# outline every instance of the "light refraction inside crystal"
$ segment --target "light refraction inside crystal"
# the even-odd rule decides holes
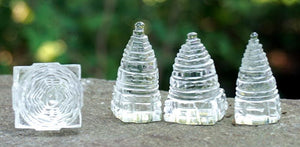
[[[280,110],[281,112],[280,103],[280,99],[279,97],[275,79],[270,68],[267,57],[263,50],[262,46],[259,42],[257,33],[253,32],[250,36],[250,39],[247,46],[242,60],[242,64],[239,71],[237,82],[235,102],[235,124],[255,125],[275,123],[280,119]]]
[[[59,130],[62,128],[76,128],[81,127],[81,108],[83,104],[82,100],[83,94],[80,80],[81,76],[80,69],[80,65],[61,65],[58,63],[36,63],[31,66],[14,66],[14,81],[12,89],[13,97],[13,108],[15,112],[15,128],[28,128],[38,130]]]
[[[135,29],[125,49],[124,50],[123,57],[121,60],[121,64],[118,70],[118,75],[116,83],[114,87],[113,96],[111,103],[111,109],[114,115],[122,121],[124,122],[143,123],[161,120],[161,103],[160,101],[161,97],[158,88],[159,88],[158,81],[159,76],[158,72],[157,63],[155,56],[154,51],[148,40],[148,36],[144,34],[144,22],[137,22],[135,25]]]
[[[173,70],[172,74],[170,78],[170,88],[168,98],[165,102],[164,115],[165,121],[185,124],[196,125],[214,125],[217,121],[222,119],[225,114],[227,107],[227,103],[225,94],[223,89],[219,85],[214,63],[203,44],[201,42],[199,38],[197,38],[197,33],[192,32],[187,35],[188,37],[185,44],[181,46],[181,48],[178,53],[173,66]]]

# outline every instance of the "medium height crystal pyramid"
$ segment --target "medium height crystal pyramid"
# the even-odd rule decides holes
[[[242,62],[238,76],[237,82],[235,102],[235,124],[255,125],[275,123],[280,119],[280,110],[281,112],[280,103],[280,99],[279,97],[275,79],[270,68],[267,58],[258,39],[258,34],[254,32],[249,36],[251,37],[248,43]]]
[[[154,51],[148,40],[148,37],[144,33],[144,22],[137,22],[135,25],[135,29],[124,51],[123,57],[121,61],[121,65],[118,70],[118,77],[116,83],[114,87],[113,96],[111,103],[111,109],[114,115],[122,121],[125,122],[144,123],[154,121],[161,121],[161,97],[158,88],[159,88],[158,81],[159,76],[158,71],[157,64],[155,56]]]
[[[215,68],[214,63],[203,44],[201,42],[197,37],[197,33],[193,32],[187,35],[188,37],[185,44],[181,46],[181,48],[178,53],[173,66],[173,70],[172,74],[170,78],[170,88],[168,98],[165,102],[164,115],[164,120],[170,122],[174,122],[183,124],[198,125],[214,125],[217,121],[222,119],[224,115],[227,108],[227,103],[225,94],[223,89],[219,87],[218,79]]]

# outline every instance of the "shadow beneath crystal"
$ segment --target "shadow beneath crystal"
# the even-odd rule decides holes
[[[16,136],[21,135],[25,137],[55,137],[71,136],[75,136],[79,134],[79,128],[75,129],[63,129],[59,131],[43,131],[27,130],[19,130],[17,129],[16,128],[15,133]]]

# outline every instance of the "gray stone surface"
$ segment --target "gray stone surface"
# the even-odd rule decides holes
[[[300,100],[288,100],[282,99],[282,118],[279,124],[256,126],[237,126],[232,124],[233,116],[233,103],[234,99],[228,99],[230,105],[225,118],[213,126],[192,126],[176,124],[164,122],[158,122],[146,124],[125,124],[115,118],[110,110],[110,104],[112,89],[114,81],[110,81],[95,79],[84,79],[82,82],[84,86],[85,90],[83,113],[83,124],[82,128],[76,129],[64,129],[59,132],[37,132],[33,130],[22,130],[14,128],[14,114],[12,109],[11,94],[12,76],[6,75],[0,76],[0,146],[92,146],[231,146],[300,146]],[[161,91],[162,97],[165,100],[167,92]]]

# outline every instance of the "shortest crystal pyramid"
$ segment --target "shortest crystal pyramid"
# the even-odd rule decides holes
[[[227,103],[225,94],[223,89],[219,87],[218,79],[213,61],[204,46],[198,38],[196,33],[193,32],[188,34],[188,38],[185,44],[181,46],[174,63],[173,68],[172,76],[170,78],[170,88],[168,98],[165,102],[164,115],[164,120],[170,122],[174,122],[183,124],[198,125],[212,125],[223,118],[224,115],[227,108]]]
[[[280,118],[280,110],[281,112],[280,103],[280,99],[279,97],[275,79],[270,68],[266,55],[263,50],[262,46],[259,42],[257,33],[251,33],[250,39],[243,57],[242,62],[238,76],[237,82],[235,102],[235,124],[254,125],[267,124],[272,123],[276,123]]]
[[[114,87],[113,96],[111,103],[111,109],[114,115],[122,121],[124,122],[143,123],[161,120],[161,103],[160,99],[161,97],[158,88],[159,87],[158,82],[158,70],[155,56],[154,51],[148,40],[148,37],[144,33],[144,23],[138,21],[135,25],[135,29],[124,51],[123,57],[121,61],[121,65],[118,70],[118,77],[116,83]]]

